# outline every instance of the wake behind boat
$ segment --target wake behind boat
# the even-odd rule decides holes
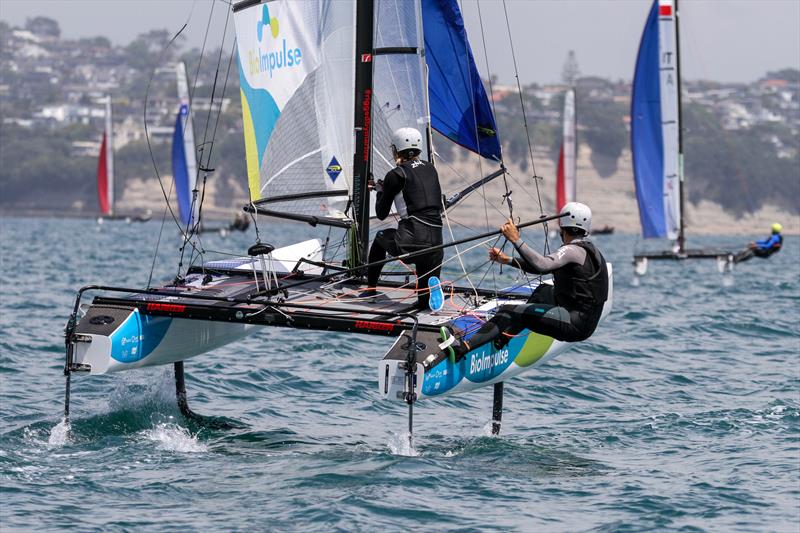
[[[433,161],[432,128],[501,168],[442,199],[442,209],[449,226],[451,209],[467,195],[497,177],[507,175],[488,98],[479,79],[456,0],[424,2],[307,2],[245,0],[234,6],[250,202],[244,209],[253,217],[256,241],[245,254],[208,261],[196,232],[201,223],[202,180],[195,179],[185,212],[189,220],[175,218],[183,236],[178,276],[159,288],[88,286],[80,290],[66,330],[67,417],[72,373],[104,374],[148,366],[175,364],[177,399],[184,415],[191,416],[186,400],[183,361],[252,334],[262,327],[284,327],[387,336],[397,339],[379,366],[378,384],[384,398],[403,401],[409,405],[409,430],[414,402],[422,398],[462,392],[501,381],[565,351],[570,345],[525,330],[500,351],[479,345],[459,363],[449,359],[438,338],[443,325],[467,318],[477,323],[487,320],[502,303],[525,303],[542,278],[525,279],[510,289],[487,288],[472,282],[465,268],[457,280],[443,280],[442,309],[419,309],[416,277],[424,273],[387,272],[378,283],[378,296],[363,297],[367,267],[393,262],[414,263],[413,258],[441,249],[456,252],[447,261],[460,261],[461,245],[485,246],[499,238],[499,231],[490,231],[372,263],[366,262],[375,203],[367,181],[390,171],[389,134],[405,124],[425,124],[425,153]],[[267,216],[321,225],[328,235],[276,249],[262,240],[258,222]],[[191,116],[189,102],[178,117],[176,132],[182,132],[184,154],[195,151],[186,142],[185,116]],[[518,227],[542,225],[568,215],[540,215]],[[197,174],[208,172],[212,165],[201,159],[196,166]],[[82,302],[86,292],[99,293],[88,306]],[[495,388],[495,405],[502,404],[502,388]],[[603,318],[613,305],[610,292]],[[462,69],[454,79],[451,67]]]

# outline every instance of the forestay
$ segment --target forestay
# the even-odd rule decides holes
[[[633,85],[632,106],[631,140],[637,197],[643,234],[645,238],[661,238],[677,239],[679,230],[681,214],[680,196],[682,156],[679,150],[679,90],[676,21],[673,0],[655,0],[648,17],[639,48]]]

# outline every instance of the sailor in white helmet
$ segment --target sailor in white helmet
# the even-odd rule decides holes
[[[584,340],[592,335],[599,321],[604,303],[608,297],[608,273],[605,259],[593,243],[586,239],[591,229],[591,209],[583,203],[571,202],[562,207],[561,214],[569,213],[560,219],[560,234],[563,245],[548,256],[539,254],[524,242],[518,229],[510,219],[501,228],[503,234],[515,247],[519,257],[513,258],[496,248],[492,248],[489,253],[489,260],[516,267],[526,272],[537,274],[552,274],[554,285],[542,284],[533,292],[526,305],[503,305],[489,322],[484,323],[478,331],[467,340],[460,337],[459,332],[444,330],[442,336],[456,335],[454,350],[459,357],[473,349],[493,340],[495,347],[502,347],[515,335],[526,328],[562,341],[573,342]]]
[[[369,252],[368,262],[372,263],[385,259],[387,254],[396,256],[442,244],[442,195],[437,172],[432,164],[419,159],[422,148],[422,135],[418,130],[408,127],[399,129],[393,132],[391,150],[397,166],[388,172],[384,178],[371,186],[377,190],[375,211],[379,220],[387,219],[393,205],[400,218],[398,228],[379,231],[376,235]],[[417,271],[418,308],[428,308],[428,281],[430,277],[440,275],[443,251],[437,250],[410,259]],[[368,268],[368,289],[361,296],[377,295],[376,289],[383,265]]]

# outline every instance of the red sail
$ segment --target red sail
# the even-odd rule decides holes
[[[98,189],[98,200],[101,214],[106,215],[110,214],[110,209],[108,193],[108,188],[109,182],[107,170],[107,150],[106,133],[104,132],[99,155],[97,171]]]
[[[560,212],[563,207],[567,202],[566,196],[564,158],[564,144],[562,143],[559,155],[556,188],[556,212]]]

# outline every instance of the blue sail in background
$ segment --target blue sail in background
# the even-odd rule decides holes
[[[186,226],[191,224],[192,212],[192,203],[189,171],[186,156],[184,137],[184,125],[187,121],[188,109],[188,105],[182,104],[177,115],[173,134],[172,157],[172,166],[177,199],[180,213],[180,218],[182,225]]]
[[[428,0],[421,3],[427,64],[429,69],[428,84],[432,127],[456,143],[487,158],[501,160],[501,150],[494,117],[470,48],[460,11],[456,0]]]
[[[647,238],[676,238],[680,219],[679,187],[680,159],[678,141],[677,54],[673,7],[672,0],[655,0],[648,16],[638,52],[633,84],[631,111],[631,144],[636,190],[643,236]]]

